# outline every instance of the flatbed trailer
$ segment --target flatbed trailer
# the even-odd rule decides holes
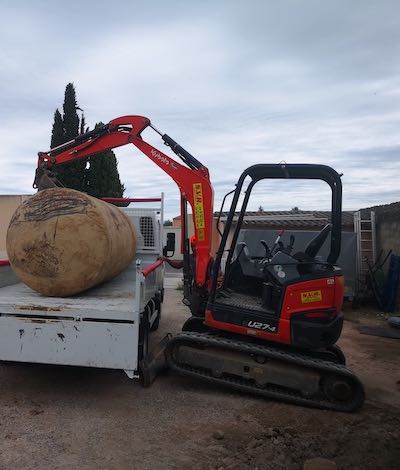
[[[164,291],[163,286],[164,267],[160,260],[162,237],[163,205],[162,198],[151,198],[160,202],[159,207],[149,209],[123,208],[135,225],[137,237],[137,250],[135,258],[127,269],[115,278],[78,295],[66,298],[44,296],[34,291],[19,281],[6,260],[0,261],[0,361],[23,362],[92,367],[124,370],[130,379],[139,377],[140,363],[148,354],[149,331],[157,329],[160,318]],[[136,203],[149,201],[136,199]]]

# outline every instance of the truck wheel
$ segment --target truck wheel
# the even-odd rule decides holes
[[[158,311],[157,316],[150,328],[150,331],[156,331],[159,327],[161,317],[162,305],[161,301],[159,299],[156,303],[156,306]]]
[[[148,315],[146,309],[142,317],[139,329],[139,361],[140,361],[146,357],[149,351],[149,331],[150,333],[149,320]]]

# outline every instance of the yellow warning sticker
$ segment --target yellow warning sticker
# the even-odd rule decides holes
[[[198,229],[197,233],[198,237],[199,242],[200,241],[204,241],[205,239],[205,233],[204,229]]]
[[[301,302],[303,303],[307,303],[318,302],[322,300],[322,295],[321,290],[317,290],[313,291],[301,292]]]
[[[198,232],[199,239],[201,242],[200,237],[202,237],[204,241],[204,230],[205,226],[204,209],[203,198],[202,183],[194,183],[193,186],[194,208],[195,216],[195,225]]]

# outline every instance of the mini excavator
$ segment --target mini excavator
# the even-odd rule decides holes
[[[140,116],[123,116],[48,151],[39,153],[34,187],[40,189],[56,185],[56,167],[128,144],[135,146],[175,181],[181,193],[182,243],[184,287],[184,303],[190,307],[191,317],[183,324],[182,332],[171,339],[164,350],[170,369],[180,374],[256,395],[305,406],[341,411],[356,411],[364,402],[364,391],[361,382],[345,365],[345,356],[336,344],[341,333],[343,322],[342,308],[344,289],[344,276],[336,262],[340,253],[342,186],[339,174],[329,166],[309,164],[258,164],[245,169],[232,192],[232,201],[215,259],[211,255],[213,212],[213,192],[208,169],[174,140],[154,127],[148,118]],[[331,220],[315,237],[302,252],[293,253],[294,235],[287,247],[278,239],[270,249],[263,241],[264,257],[252,256],[246,245],[238,241],[250,196],[255,185],[265,179],[323,180],[331,189]],[[147,128],[153,129],[170,149],[181,159],[180,163],[143,140],[142,133]],[[326,261],[317,254],[329,237],[330,251]],[[188,219],[193,217],[194,237],[189,240]],[[221,282],[222,263],[225,267]]]

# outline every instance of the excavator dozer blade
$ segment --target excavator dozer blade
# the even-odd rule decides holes
[[[139,365],[142,385],[146,387],[150,386],[161,372],[167,368],[167,366],[165,354],[165,350],[171,339],[172,336],[169,332],[156,346],[155,348],[146,355],[146,357],[141,360]]]

